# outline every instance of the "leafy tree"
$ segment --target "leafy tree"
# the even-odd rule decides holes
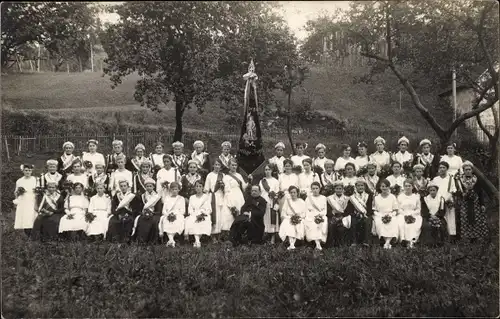
[[[250,59],[254,59],[259,80],[259,105],[264,106],[272,100],[271,95],[273,89],[279,87],[279,79],[285,63],[297,56],[293,38],[280,19],[272,13],[272,5],[259,2],[180,2],[126,3],[115,8],[120,17],[119,23],[109,26],[103,35],[103,46],[108,56],[106,74],[110,75],[114,86],[121,83],[121,79],[129,74],[136,72],[143,78],[137,82],[135,97],[138,102],[156,111],[160,103],[168,103],[172,96],[175,100],[176,116],[176,127],[174,139],[179,141],[182,136],[182,118],[186,109],[193,106],[202,111],[207,101],[219,101],[231,106],[242,105],[243,91],[242,75],[248,67]]]

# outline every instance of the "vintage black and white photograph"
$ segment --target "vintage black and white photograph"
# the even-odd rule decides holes
[[[1,313],[4,318],[174,318],[481,317],[492,318],[500,316],[499,273],[499,2],[494,0],[395,0],[387,1],[229,1],[1,2],[1,236]]]

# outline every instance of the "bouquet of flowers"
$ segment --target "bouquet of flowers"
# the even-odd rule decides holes
[[[295,174],[299,174],[302,173],[302,167],[298,165],[297,165],[293,167],[292,170]]]
[[[21,187],[18,187],[16,191],[16,196],[20,196],[26,193],[26,192],[25,188]]]
[[[171,182],[166,181],[161,183],[161,187],[164,189],[168,189],[169,183]]]
[[[123,222],[125,222],[131,219],[131,217],[128,212],[125,213],[120,215],[120,220]]]
[[[239,214],[239,210],[235,207],[234,206],[230,208],[231,213],[233,216],[234,217],[238,216]]]
[[[307,192],[305,191],[300,191],[299,198],[302,198],[300,199],[305,200],[307,197]]]
[[[396,196],[398,196],[399,195],[401,191],[401,187],[400,186],[396,184],[397,185],[395,185],[391,187],[390,186],[391,192],[391,193],[395,195]]]
[[[91,187],[87,187],[89,188],[84,189],[84,196],[87,196],[85,197],[90,198],[92,196],[94,189]]]
[[[332,184],[326,184],[321,191],[321,194],[326,197],[330,196],[334,194],[334,188]]]
[[[177,218],[175,214],[174,213],[170,213],[167,217],[167,219],[170,223],[174,222]]]
[[[36,186],[34,190],[35,194],[39,195],[43,195],[44,191],[44,188],[40,186]]]
[[[438,228],[440,228],[442,225],[441,221],[438,217],[434,216],[431,216],[431,218],[429,220],[431,227]]]
[[[40,216],[51,216],[53,213],[50,211],[44,208],[42,208],[39,213]]]
[[[321,215],[317,215],[314,220],[316,224],[319,224],[324,222],[324,217]]]
[[[74,218],[74,214],[68,214],[66,215],[68,220],[73,220]]]
[[[268,194],[269,198],[273,200],[276,200],[277,198],[277,193],[273,191],[270,191]]]
[[[352,196],[354,193],[355,189],[353,185],[349,185],[344,188],[344,195],[347,196]]]
[[[299,215],[295,214],[290,218],[290,223],[293,225],[297,225],[301,222],[302,218]]]
[[[412,172],[413,174],[413,169],[410,161],[404,161],[402,165],[403,173],[407,176],[411,176]]]
[[[160,165],[156,165],[155,164],[154,169],[156,172],[160,170],[161,168],[161,166]]]
[[[208,216],[204,213],[202,213],[196,216],[196,223],[203,222],[201,221],[205,221],[205,217]]]
[[[313,166],[313,172],[319,175],[323,174],[324,171],[323,168],[317,165]]]
[[[366,165],[362,167],[356,172],[356,174],[358,177],[362,177],[368,174],[368,169]]]
[[[223,193],[225,189],[225,185],[223,181],[219,181],[218,183],[217,181],[218,189],[220,189]]]
[[[392,174],[392,169],[390,164],[387,164],[380,168],[379,175],[381,179],[385,178],[390,175]]]
[[[284,191],[280,191],[277,193],[277,197],[278,199],[282,199],[285,195]]]
[[[407,224],[411,224],[415,223],[416,220],[414,216],[410,215],[405,215],[407,216],[404,216],[405,223]]]
[[[89,169],[91,169],[93,166],[92,162],[87,160],[88,161],[84,161],[83,164],[84,168]]]
[[[342,219],[343,217],[341,213],[337,214],[335,214],[331,219],[330,223],[336,227],[341,227],[343,226]]]
[[[381,218],[383,219],[381,219],[384,224],[387,224],[391,222],[392,218],[390,215],[386,215]]]
[[[85,221],[88,223],[92,223],[96,217],[96,215],[92,213],[88,212],[85,215]]]
[[[147,218],[149,219],[150,218],[154,215],[154,213],[151,209],[147,208],[149,209],[146,209],[143,211],[143,215]]]
[[[345,169],[339,169],[337,172],[337,179],[342,179],[344,176]]]
[[[446,200],[445,203],[448,208],[452,208],[454,205],[453,201],[451,200]]]

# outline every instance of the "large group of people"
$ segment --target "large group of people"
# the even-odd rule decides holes
[[[363,142],[357,143],[357,156],[352,155],[351,145],[343,145],[341,155],[335,161],[327,157],[327,148],[322,144],[315,145],[315,156],[306,155],[307,143],[295,144],[296,154],[286,158],[284,142],[275,145],[275,156],[266,161],[262,177],[252,176],[239,171],[237,159],[231,153],[231,142],[221,143],[221,153],[212,164],[202,141],[195,141],[192,153],[185,153],[183,142],[172,143],[172,154],[165,154],[162,142],[156,145],[153,153],[148,155],[143,144],[135,146],[135,155],[130,157],[123,154],[123,142],[114,140],[112,154],[104,155],[98,152],[98,140],[88,140],[88,150],[76,157],[74,143],[65,142],[61,157],[47,161],[45,170],[40,176],[33,176],[33,164],[20,165],[24,175],[17,180],[15,187],[15,229],[23,229],[32,240],[104,240],[116,242],[161,243],[173,248],[179,243],[194,240],[193,246],[200,248],[202,236],[210,236],[214,242],[229,240],[235,245],[242,243],[287,242],[289,251],[294,249],[297,241],[310,242],[317,250],[342,245],[381,245],[388,250],[396,244],[411,248],[418,244],[436,246],[450,240],[475,240],[486,236],[488,231],[487,219],[481,184],[473,172],[473,164],[456,155],[456,145],[450,142],[444,155],[431,153],[432,143],[426,139],[420,141],[418,153],[408,152],[409,141],[405,136],[398,140],[399,151],[392,153],[385,150],[386,142],[381,136],[374,140],[376,151],[368,155],[368,145]]]

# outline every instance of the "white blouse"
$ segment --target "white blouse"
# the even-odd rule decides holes
[[[354,163],[357,169],[361,168],[367,165],[369,161],[369,156],[365,155],[367,156],[360,157],[362,156],[357,156],[355,159]]]
[[[290,158],[293,163],[293,166],[299,166],[303,168],[302,160],[310,158],[309,156],[305,155],[300,156],[298,155],[294,155]]]
[[[78,182],[82,184],[84,188],[88,188],[88,176],[84,174],[80,175],[70,174],[69,176],[68,174],[67,180],[72,182],[73,184]]]
[[[279,174],[283,173],[284,169],[284,162],[286,158],[283,156],[279,157],[275,156],[271,158],[270,157],[269,162],[272,164],[276,165],[278,169]]]
[[[322,168],[324,172],[325,168],[324,165],[327,159],[326,157],[320,158],[318,157],[313,160],[313,166],[318,166]]]
[[[449,165],[448,174],[454,175],[458,173],[461,174],[462,172],[462,166],[463,162],[461,157],[456,155],[452,156],[444,155],[441,157],[441,161],[446,161]]]
[[[398,162],[402,164],[405,162],[409,162],[411,163],[413,159],[413,154],[407,151],[404,153],[403,153],[400,151],[396,152],[398,153],[393,154],[393,160]]]
[[[390,213],[399,209],[397,198],[392,194],[390,194],[385,198],[380,194],[376,196],[375,197],[373,203],[374,214],[379,216],[384,215]]]
[[[307,174],[304,172],[302,172],[302,173],[298,175],[298,186],[300,191],[304,191],[309,194],[311,191],[311,185],[314,181],[314,179],[316,174],[312,172],[310,172]]]
[[[437,176],[431,181],[434,183],[438,186],[437,196],[442,197],[446,200],[451,200],[452,198],[452,193],[456,192],[455,184],[453,179],[454,178],[449,175],[444,178],[439,177],[441,176]],[[450,178],[452,179],[450,184]]]
[[[401,191],[402,190],[404,186],[404,182],[406,179],[405,177],[401,175],[397,177],[393,176],[395,175],[391,175],[387,177],[387,179],[390,183],[390,187],[392,187],[396,185],[398,185],[401,187]]]
[[[270,193],[271,191],[277,193],[279,192],[279,181],[276,179],[272,177],[270,178],[262,178],[265,179],[266,179],[270,189],[269,188]],[[263,185],[262,180],[259,183],[259,185],[261,189],[261,197],[263,197],[269,204],[270,202],[269,193],[264,189]]]
[[[441,195],[440,197],[437,193],[436,195],[433,199],[431,196],[432,195],[427,195],[424,199],[425,202],[429,210],[430,215],[437,215],[435,214],[439,211],[441,202]]]
[[[288,174],[284,173],[279,175],[279,187],[280,191],[284,191],[284,192],[288,193],[288,188],[293,185],[294,186],[298,187],[298,183],[299,183],[298,179],[298,175],[294,173]]]
[[[314,220],[315,216],[319,215],[326,216],[327,212],[327,199],[326,197],[322,195],[314,196],[311,195],[306,198],[305,202],[307,211],[306,212],[306,218],[313,220]]]
[[[377,170],[380,170],[380,168],[386,165],[390,164],[390,160],[391,160],[389,153],[385,151],[381,152],[376,152],[370,155],[370,157],[372,160],[377,166]]]
[[[357,169],[355,162],[355,160],[351,157],[347,158],[349,159],[345,159],[342,157],[340,157],[336,160],[334,168],[335,171],[344,170],[347,163],[351,163],[355,165],[355,169]]]
[[[203,213],[209,215],[210,215],[212,211],[211,204],[211,196],[207,194],[202,194],[201,198],[196,195],[194,195],[190,196],[188,206],[188,213],[197,215]]]
[[[421,205],[420,196],[417,194],[413,194],[409,195],[409,196],[403,193],[402,193],[397,197],[398,201],[399,213],[405,215],[412,215],[416,216],[421,214]]]
[[[162,190],[162,183],[167,182],[171,183],[174,182],[179,182],[181,178],[180,174],[176,168],[171,167],[168,171],[166,168],[164,168],[160,169],[157,174],[157,176],[156,189],[159,194]]]
[[[95,152],[96,153],[84,152],[83,151],[82,160],[83,162],[88,161],[90,161],[92,164],[92,168],[89,170],[87,171],[91,174],[94,174],[95,172],[95,167],[96,163],[106,164],[105,163],[105,159],[103,155],[103,154]]]
[[[305,218],[307,210],[306,204],[305,203],[302,199],[298,198],[295,200],[290,199],[292,198],[286,198],[283,206],[281,214],[282,218],[289,218],[296,214],[303,218]]]
[[[101,195],[103,196],[95,195],[90,199],[90,203],[88,209],[89,212],[107,212],[109,216],[111,213],[111,200],[109,196],[105,194]]]
[[[344,177],[342,178],[342,182],[344,186],[355,186],[356,180],[357,182],[357,177],[353,176],[354,177]]]
[[[150,160],[151,160],[153,164],[153,169],[155,166],[159,166],[161,168],[165,167],[164,166],[163,158],[165,154],[161,153],[163,154],[152,153],[150,156]]]

